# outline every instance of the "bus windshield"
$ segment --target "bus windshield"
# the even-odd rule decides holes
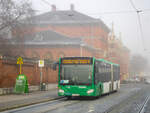
[[[63,85],[91,85],[92,83],[92,65],[88,65],[90,64],[86,65],[62,65],[60,77],[60,84]]]

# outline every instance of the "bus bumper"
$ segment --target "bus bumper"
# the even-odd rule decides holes
[[[95,93],[96,92],[86,93],[88,92],[77,93],[63,92],[58,92],[58,96],[96,96]]]

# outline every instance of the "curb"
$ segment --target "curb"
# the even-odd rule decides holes
[[[56,100],[63,98],[65,97],[55,97],[57,98],[52,98],[39,101],[35,102],[27,103],[13,106],[5,108],[0,109],[0,112],[8,110],[16,109],[17,108],[24,107],[32,105],[46,102]]]

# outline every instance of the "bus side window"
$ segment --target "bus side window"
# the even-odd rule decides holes
[[[98,63],[96,61],[95,66],[95,71],[94,69],[95,73],[98,73]]]

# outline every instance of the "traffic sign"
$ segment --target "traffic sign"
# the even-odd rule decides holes
[[[21,65],[23,64],[23,60],[22,57],[18,57],[17,60],[17,64],[20,64],[20,75],[21,73]]]
[[[23,60],[22,57],[18,57],[17,62],[17,64],[23,64]]]
[[[44,67],[44,60],[39,60],[39,65],[37,66],[41,67]]]

